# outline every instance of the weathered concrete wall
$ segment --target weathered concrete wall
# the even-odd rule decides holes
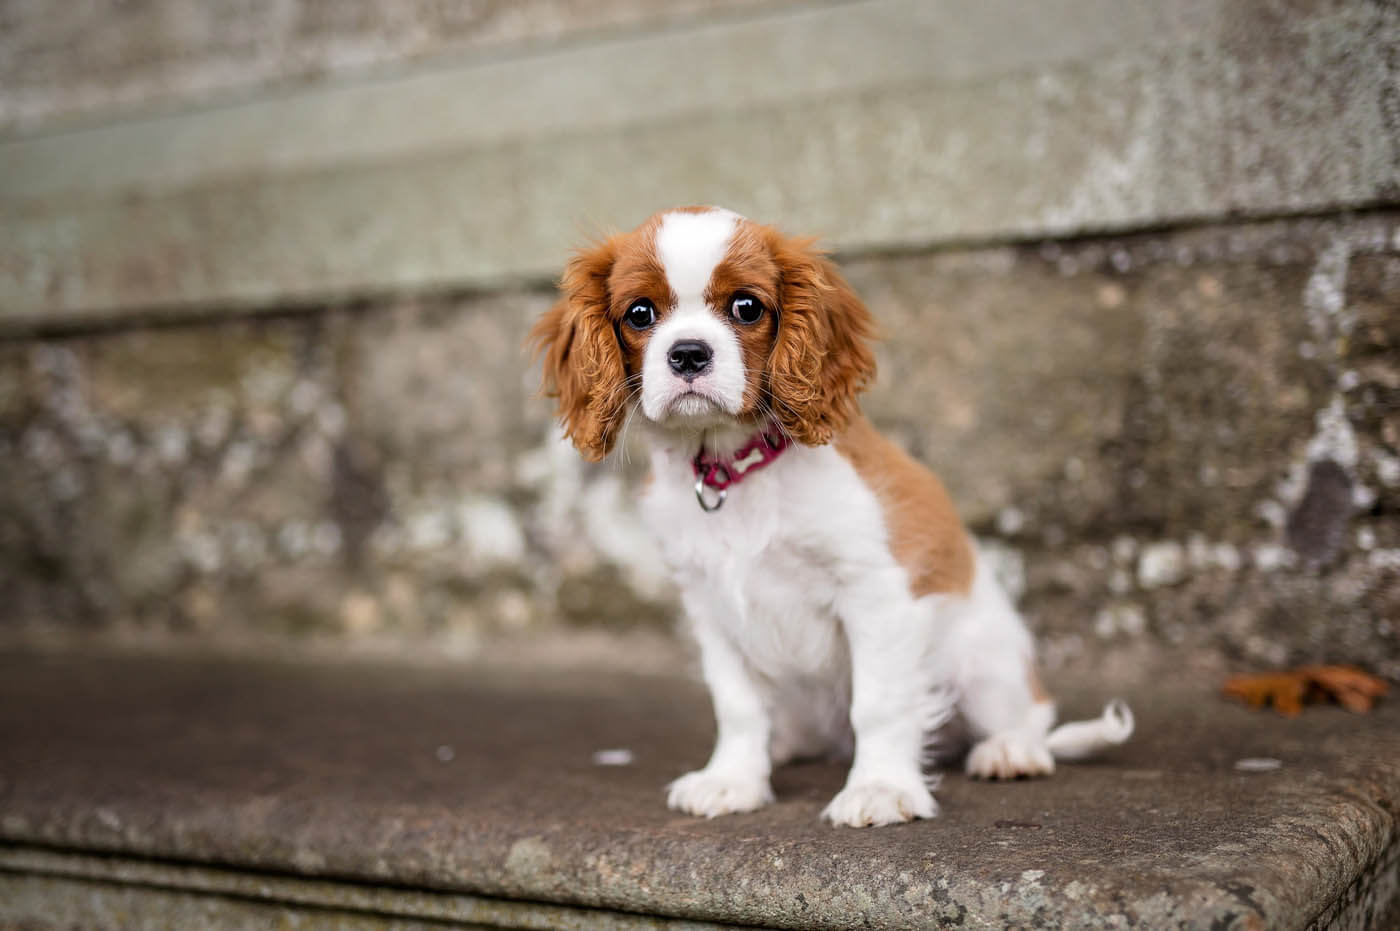
[[[548,281],[583,229],[628,228],[658,209],[683,203],[713,203],[822,235],[847,252],[1100,232],[1166,224],[1370,207],[1400,197],[1400,63],[1388,52],[1400,42],[1400,9],[1391,4],[1268,0],[981,0],[869,0],[785,6],[722,23],[705,22],[366,80],[343,80],[240,102],[0,142],[0,329],[80,319],[279,308],[287,302]]]
[[[112,117],[124,110],[154,110],[240,97],[271,88],[284,89],[451,56],[501,54],[549,44],[732,15],[785,5],[785,0],[589,0],[475,0],[469,3],[441,3],[430,0],[252,0],[248,2],[193,2],[189,0],[80,0],[58,4],[37,0],[0,0],[0,134]]]
[[[669,589],[642,558],[649,544],[630,514],[629,464],[586,467],[558,441],[519,344],[569,246],[597,227],[624,226],[675,202],[719,202],[800,232],[826,233],[886,328],[882,380],[866,405],[878,422],[940,471],[1042,632],[1050,661],[1130,659],[1167,643],[1264,664],[1307,656],[1361,660],[1400,677],[1400,420],[1400,97],[1400,7],[1361,0],[985,0],[728,0],[378,4],[288,0],[50,4],[0,0],[0,560],[0,630],[173,629],[242,641],[262,635],[411,638],[467,648],[500,631],[562,622],[655,627],[674,614]]]
[[[1355,661],[1400,674],[1400,213],[1380,212],[1346,219],[1281,221],[1022,246],[859,258],[845,268],[884,326],[881,379],[865,405],[875,420],[945,476],[972,527],[995,554],[1044,640],[1049,663],[1130,658],[1161,644],[1202,647],[1257,664],[1313,657]],[[670,591],[642,556],[649,546],[630,514],[632,465],[620,460],[587,467],[558,440],[520,347],[527,325],[552,299],[545,291],[387,301],[300,314],[0,344],[0,565],[5,631],[97,625],[186,629],[237,639],[260,633],[413,636],[468,647],[504,629],[573,621],[623,626],[663,624],[672,614]]]

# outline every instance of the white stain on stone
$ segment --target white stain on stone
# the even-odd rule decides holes
[[[406,544],[411,550],[425,551],[441,548],[451,542],[455,528],[452,516],[442,509],[434,508],[420,511],[407,519],[405,530]]]
[[[1309,439],[1302,460],[1292,463],[1274,491],[1278,501],[1267,500],[1256,506],[1255,511],[1277,530],[1287,524],[1287,509],[1298,505],[1306,491],[1313,465],[1327,460],[1342,468],[1351,480],[1352,505],[1364,511],[1376,500],[1375,492],[1358,480],[1359,448],[1356,434],[1348,416],[1344,393],[1356,389],[1361,378],[1354,370],[1341,370],[1329,401],[1315,413],[1313,434]],[[1334,370],[1339,369],[1347,335],[1355,325],[1355,315],[1346,308],[1346,284],[1352,252],[1375,248],[1362,231],[1351,238],[1336,236],[1319,256],[1305,286],[1302,300],[1306,321],[1314,336],[1311,355]],[[1254,564],[1263,571],[1274,571],[1292,565],[1292,553],[1275,544],[1263,544],[1254,549]]]
[[[996,517],[996,528],[998,533],[1004,536],[1015,536],[1025,527],[1025,518],[1023,512],[1012,506],[1001,508]]]
[[[1271,572],[1290,567],[1294,562],[1294,555],[1288,548],[1276,543],[1266,543],[1255,546],[1252,554],[1254,564],[1260,571]]]
[[[1375,456],[1375,468],[1377,477],[1381,484],[1389,488],[1400,486],[1400,457],[1390,455],[1379,451]]]
[[[1216,543],[1212,548],[1212,559],[1215,566],[1229,572],[1234,572],[1241,568],[1244,562],[1243,557],[1238,548],[1232,544],[1227,542]]]
[[[1239,569],[1243,562],[1243,558],[1235,546],[1227,542],[1209,542],[1203,535],[1195,534],[1188,539],[1186,546],[1187,559],[1193,571],[1206,571],[1216,569],[1231,571]]]
[[[486,566],[514,565],[523,561],[527,551],[526,541],[519,524],[510,508],[502,500],[474,495],[462,502],[456,512],[461,537],[465,542],[472,559]]]
[[[1370,488],[1362,484],[1358,483],[1352,487],[1352,504],[1355,509],[1361,511],[1366,511],[1370,510],[1377,500],[1377,494]]]
[[[1150,589],[1175,584],[1185,576],[1186,562],[1184,549],[1179,543],[1172,541],[1161,541],[1148,544],[1143,547],[1138,560],[1137,575],[1139,585],[1146,589]]]
[[[1303,303],[1307,321],[1318,342],[1333,354],[1338,350],[1337,340],[1347,334],[1354,324],[1353,316],[1345,311],[1345,291],[1351,253],[1350,243],[1344,238],[1338,237],[1322,251],[1304,289]]]
[[[224,561],[220,543],[214,535],[204,532],[194,532],[177,539],[177,547],[186,561],[200,573],[210,574],[220,571]]]
[[[1275,529],[1281,529],[1287,521],[1287,509],[1279,501],[1272,499],[1267,499],[1255,505],[1255,514]]]
[[[287,521],[277,532],[277,541],[280,549],[288,557],[295,559],[305,555],[310,545],[310,529],[305,522],[298,520]]]
[[[1142,608],[1136,605],[1130,604],[1122,606],[1117,616],[1118,628],[1124,633],[1130,636],[1138,636],[1144,633],[1147,627],[1147,618]]]
[[[213,449],[222,444],[228,435],[232,422],[232,412],[228,403],[221,400],[210,404],[200,417],[195,430],[195,435],[200,445],[207,449]]]
[[[161,462],[166,465],[180,465],[188,458],[189,435],[184,426],[178,423],[168,423],[157,429],[155,437],[156,453]]]
[[[309,414],[315,409],[321,398],[320,386],[314,381],[305,378],[297,381],[292,388],[288,397],[288,403],[292,412],[299,416],[304,416]]]
[[[1370,568],[1377,571],[1386,570],[1400,570],[1400,548],[1378,548],[1369,552],[1367,556],[1367,563]]]
[[[1327,406],[1317,412],[1315,416],[1315,431],[1307,446],[1307,459],[1311,464],[1328,458],[1351,473],[1358,461],[1358,448],[1355,433],[1347,416],[1343,399],[1339,395],[1333,397]]]
[[[227,451],[221,463],[220,480],[232,485],[241,485],[251,472],[257,462],[257,450],[250,442],[240,441],[232,444]]]
[[[1119,634],[1134,637],[1142,635],[1147,627],[1147,616],[1139,605],[1129,603],[1121,603],[1105,606],[1095,616],[1093,627],[1095,634],[1103,640]]]

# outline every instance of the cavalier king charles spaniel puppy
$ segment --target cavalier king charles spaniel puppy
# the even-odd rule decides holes
[[[566,433],[586,459],[600,460],[629,428],[650,448],[650,474],[641,496],[641,512],[680,591],[713,703],[718,735],[709,763],[669,784],[669,807],[705,817],[755,810],[773,801],[770,770],[788,760],[842,754],[853,758],[847,780],[822,813],[834,825],[869,826],[933,817],[938,810],[925,769],[933,749],[972,744],[964,765],[971,776],[1002,779],[1050,774],[1056,761],[1080,758],[1127,739],[1134,724],[1126,704],[1112,701],[1099,718],[1053,728],[1056,709],[1038,679],[1029,631],[969,537],[939,479],[874,429],[858,408],[857,396],[875,377],[872,316],[832,263],[806,239],[792,238],[722,208],[683,208],[656,214],[630,233],[613,236],[574,255],[561,278],[562,299],[538,321],[531,336]]]

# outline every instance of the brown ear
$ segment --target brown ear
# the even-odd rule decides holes
[[[787,238],[772,232],[768,245],[781,271],[779,333],[769,363],[769,386],[773,409],[788,432],[800,442],[810,445],[825,445],[844,428],[857,411],[856,395],[875,379],[876,364],[868,342],[874,331],[874,319],[831,261],[812,246],[812,240]]]
[[[626,395],[624,362],[609,315],[608,279],[617,249],[612,239],[577,253],[567,265],[559,286],[563,298],[534,324],[529,339],[537,357],[542,356],[543,393],[558,398],[557,413],[568,435],[584,457],[592,462],[602,459],[611,450],[620,427]]]

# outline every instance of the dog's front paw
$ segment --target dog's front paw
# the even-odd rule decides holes
[[[992,735],[975,745],[967,756],[966,771],[972,777],[990,779],[1009,779],[1047,775],[1054,771],[1053,757],[1044,739],[1012,733]]]
[[[669,785],[667,803],[670,808],[698,816],[710,818],[725,814],[754,811],[772,802],[774,797],[767,778],[748,776],[727,772],[713,772],[707,768],[683,775]]]
[[[901,786],[879,782],[866,782],[846,786],[829,804],[823,813],[823,818],[834,825],[855,827],[876,826],[905,822],[917,818],[932,818],[938,814],[939,809],[930,791],[921,780],[916,783]]]

